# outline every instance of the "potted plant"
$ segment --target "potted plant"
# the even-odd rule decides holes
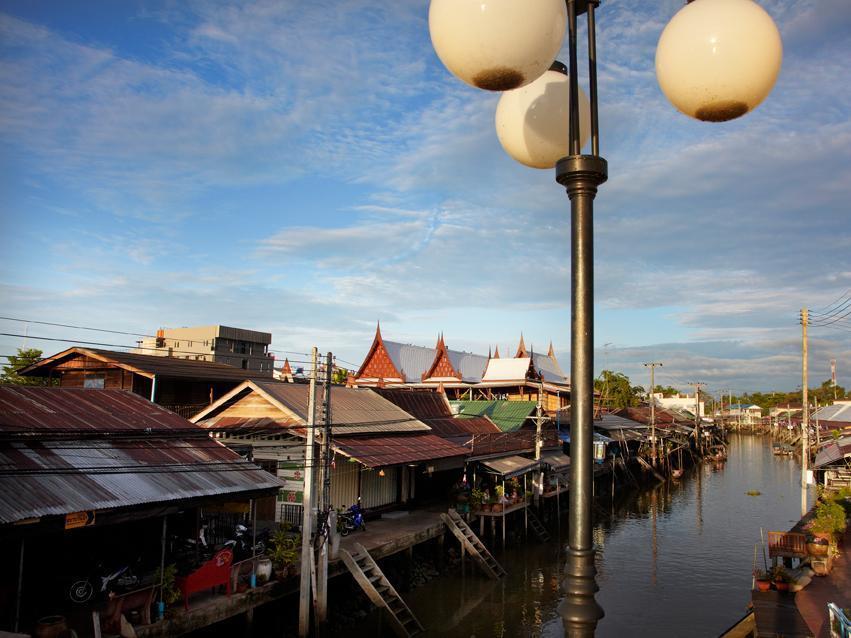
[[[783,567],[779,565],[773,569],[772,580],[774,586],[777,591],[788,591],[789,587],[788,577]]]
[[[279,528],[273,535],[271,541],[271,548],[269,555],[275,570],[275,576],[278,581],[282,580],[288,576],[294,571],[294,566],[298,556],[298,549],[300,545],[300,535],[291,536],[284,528]]]
[[[482,490],[476,488],[471,491],[470,500],[471,505],[475,511],[480,509],[482,505],[484,495]]]
[[[498,484],[495,488],[494,504],[493,502],[492,507],[492,512],[502,512],[504,507],[504,487]]]
[[[758,590],[762,592],[769,591],[771,587],[771,578],[768,572],[763,570],[755,570],[754,575],[755,582]]]

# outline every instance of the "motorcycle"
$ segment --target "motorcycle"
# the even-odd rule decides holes
[[[360,498],[358,498],[358,502],[354,504],[345,512],[340,513],[338,517],[338,530],[342,536],[347,536],[350,532],[358,530],[366,531],[366,527],[364,517],[364,512],[360,504]]]
[[[258,555],[265,554],[270,544],[269,530],[263,530],[254,535],[250,529],[244,524],[238,524],[235,529],[234,538],[229,540],[224,543],[224,547],[230,547],[234,552],[234,561],[244,560],[254,555]],[[252,537],[254,543],[252,547]]]
[[[139,585],[140,579],[134,572],[130,565],[126,565],[113,569],[106,569],[103,563],[99,563],[94,572],[73,582],[68,589],[68,596],[72,602],[80,604],[88,602],[96,595],[101,598],[106,598],[110,592],[117,590],[126,590]]]

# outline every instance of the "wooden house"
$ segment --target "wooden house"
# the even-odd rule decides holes
[[[144,397],[185,417],[191,416],[247,379],[258,377],[269,379],[269,372],[240,369],[223,363],[78,347],[73,347],[17,371],[21,375],[59,379],[59,387],[74,388],[122,389]]]
[[[458,444],[435,435],[428,426],[370,389],[332,386],[330,398],[330,430],[333,461],[330,467],[330,504],[336,508],[346,508],[361,498],[363,507],[373,510],[409,503],[417,497],[418,477],[453,468],[462,468],[467,449]],[[267,518],[297,520],[302,503],[309,385],[253,380],[245,382],[191,419],[203,427],[214,430],[216,438],[230,447],[248,452],[257,464],[285,480],[287,484],[278,496],[277,501],[258,504],[258,515]],[[326,431],[323,420],[318,416],[320,436]]]

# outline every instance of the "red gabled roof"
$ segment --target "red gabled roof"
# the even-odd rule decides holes
[[[363,363],[355,376],[355,380],[362,377],[383,379],[388,378],[396,378],[404,380],[405,378],[392,361],[383,342],[379,324],[377,327],[375,336],[373,342]]]
[[[450,359],[447,347],[446,348],[442,333],[437,341],[435,358],[428,370],[422,374],[422,381],[436,377],[442,378],[453,377],[461,380],[462,376],[460,372],[455,369]]]

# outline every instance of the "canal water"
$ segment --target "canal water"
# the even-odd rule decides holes
[[[749,598],[755,544],[760,542],[760,530],[787,530],[798,520],[800,512],[800,467],[794,459],[773,456],[768,437],[732,435],[727,463],[696,466],[678,481],[633,491],[622,490],[613,500],[607,495],[597,498],[595,540],[599,548],[597,563],[600,590],[596,598],[607,614],[597,628],[597,636],[663,636],[670,637],[717,636],[744,614]],[[494,552],[509,574],[498,583],[487,579],[470,564],[465,575],[440,576],[405,594],[406,601],[427,629],[427,636],[490,637],[563,636],[563,626],[556,610],[560,601],[566,522],[562,521],[561,538],[550,523],[553,540],[545,544],[530,540]],[[353,624],[346,636],[393,636],[375,612]],[[762,549],[758,548],[758,562],[762,562]]]

